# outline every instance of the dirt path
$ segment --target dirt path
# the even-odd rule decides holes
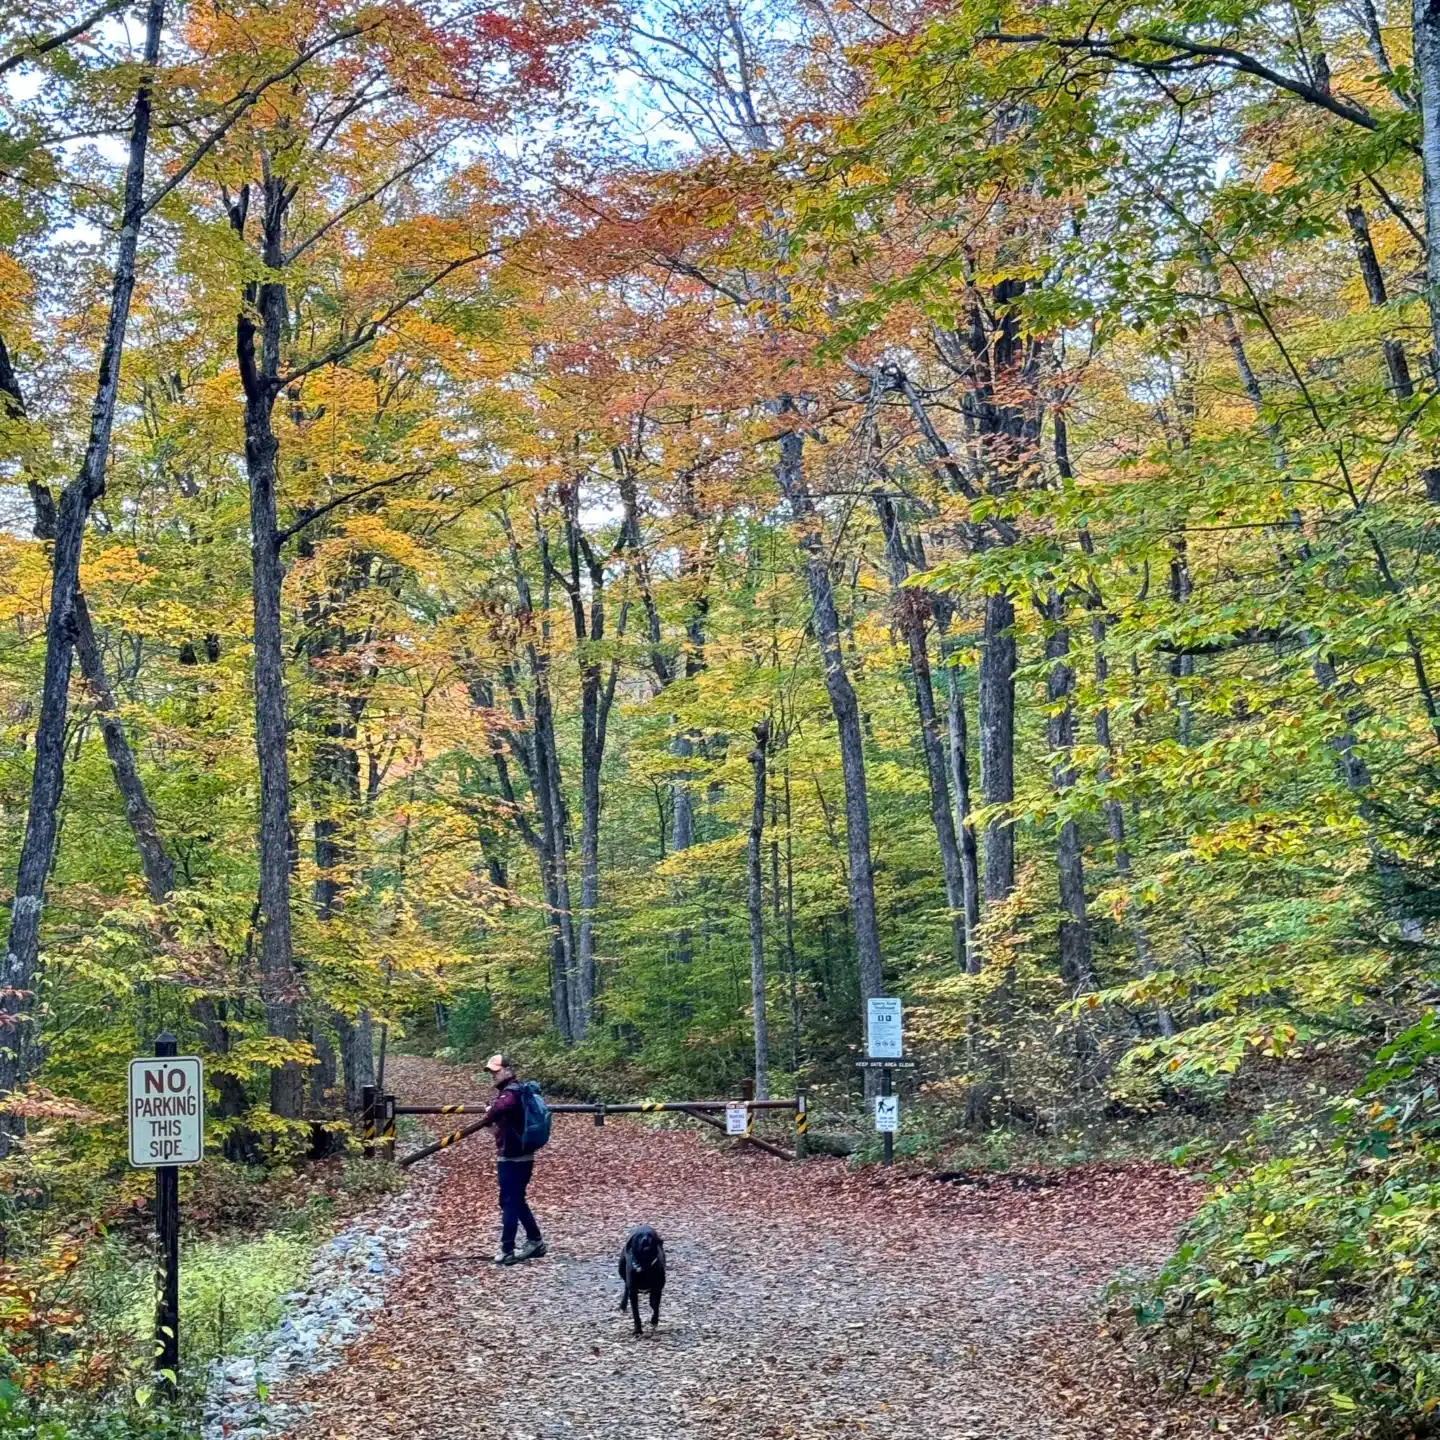
[[[530,1195],[550,1245],[549,1257],[505,1271],[490,1267],[497,1229],[492,1147],[484,1133],[427,1162],[446,1172],[432,1195],[433,1224],[416,1246],[373,1336],[355,1350],[350,1366],[295,1395],[313,1407],[296,1440],[470,1440],[722,1440],[726,1437],[951,1437],[955,1440],[1063,1440],[1116,1435],[1115,1416],[1064,1414],[1063,1388],[1036,1380],[1039,1353],[1060,1328],[1084,1326],[1098,1284],[1122,1266],[1153,1262],[1164,1254],[1173,1225],[1191,1202],[1184,1183],[1162,1171],[1084,1172],[1051,1190],[971,1192],[925,1180],[878,1180],[821,1160],[797,1167],[756,1155],[727,1153],[693,1133],[559,1116],[554,1139],[538,1165]],[[659,1332],[636,1341],[620,1312],[616,1256],[630,1226],[653,1223],[666,1239],[671,1275]],[[401,1059],[392,1070],[394,1090],[414,1101],[477,1098],[467,1072]]]

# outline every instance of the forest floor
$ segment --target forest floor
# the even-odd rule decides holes
[[[498,1234],[492,1145],[485,1131],[424,1163],[444,1173],[415,1197],[430,1213],[372,1333],[352,1348],[347,1364],[276,1397],[307,1407],[293,1440],[737,1440],[867,1435],[878,1440],[1088,1440],[1269,1433],[1245,1415],[1176,1408],[1130,1383],[1123,1366],[1096,1347],[1096,1291],[1120,1269],[1153,1265],[1167,1253],[1173,1229],[1196,1201],[1195,1187],[1169,1169],[1146,1166],[1078,1168],[1047,1188],[959,1187],[900,1172],[849,1171],[838,1160],[789,1165],[758,1152],[731,1152],[697,1132],[561,1116],[532,1181],[531,1199],[549,1243],[548,1257],[506,1270],[490,1266]],[[670,1271],[659,1331],[636,1340],[619,1306],[618,1252],[631,1226],[653,1223],[665,1239]],[[468,1070],[402,1057],[392,1062],[391,1087],[409,1103],[471,1102],[484,1097]]]

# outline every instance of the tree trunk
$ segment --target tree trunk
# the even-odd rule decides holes
[[[581,904],[576,982],[571,998],[573,1037],[583,1041],[593,1018],[596,991],[595,922],[599,897],[599,867],[598,850],[601,813],[601,779],[609,717],[615,692],[617,666],[612,662],[607,676],[598,651],[606,638],[605,565],[580,530],[579,483],[568,490],[565,520],[571,575],[564,583],[569,595],[581,674],[581,832],[580,836]],[[581,558],[590,577],[588,616],[582,595]],[[629,607],[622,604],[616,628],[617,639],[623,637]],[[630,543],[639,524],[632,524],[622,533],[618,549]]]
[[[598,845],[601,807],[600,774],[603,755],[593,731],[588,729],[582,741],[581,830],[580,844],[581,898],[577,975],[578,983],[572,1026],[576,1041],[584,1040],[592,1018],[596,990],[595,921],[599,895]],[[593,724],[595,716],[587,714],[581,720]]]
[[[41,909],[53,855],[64,779],[65,736],[82,544],[90,509],[104,491],[124,340],[134,286],[137,248],[144,211],[144,181],[151,116],[151,71],[158,59],[164,15],[163,0],[151,0],[147,8],[142,74],[136,95],[111,296],[85,454],[77,476],[62,492],[56,523],[44,674],[29,808],[18,866],[5,961],[0,976],[0,1015],[10,1032],[0,1052],[0,1094],[27,1083],[39,1051],[30,1004],[38,971]],[[0,1131],[0,1154],[20,1127],[8,1122]]]
[[[980,896],[977,842],[973,825],[970,820],[970,773],[968,751],[968,727],[958,667],[947,665],[947,730],[949,762],[956,830],[959,842],[963,890],[966,945],[966,971],[973,974],[980,971],[980,957],[975,943],[980,916]]]
[[[1192,716],[1189,682],[1195,675],[1195,659],[1193,655],[1180,654],[1173,657],[1170,663],[1171,676],[1176,680],[1177,740],[1182,747],[1190,747],[1192,736]],[[1187,606],[1193,588],[1187,558],[1184,537],[1174,542],[1174,552],[1170,567],[1169,594],[1172,603],[1178,607]]]
[[[1059,926],[1059,961],[1062,976],[1073,994],[1093,988],[1092,946],[1088,923],[1082,847],[1078,827],[1073,818],[1062,818],[1057,836],[1056,853],[1059,895],[1062,915]],[[1069,662],[1069,631],[1064,622],[1064,601],[1054,590],[1045,599],[1043,610],[1049,625],[1044,652],[1050,663],[1047,679],[1047,696],[1050,708],[1047,724],[1047,738],[1053,759],[1052,784],[1058,801],[1063,804],[1076,779],[1074,760],[1073,670]]]
[[[541,814],[544,855],[545,886],[554,932],[552,943],[553,984],[552,989],[554,1016],[562,1041],[569,1046],[576,1038],[573,1027],[574,1010],[571,989],[575,968],[575,938],[568,877],[565,810],[559,786],[558,759],[554,736],[554,725],[547,680],[539,677],[532,696],[535,733],[536,795]]]
[[[1364,210],[1359,204],[1353,204],[1346,208],[1347,222],[1351,231],[1353,246],[1371,305],[1379,309],[1387,305],[1388,297],[1382,271],[1375,252]],[[1393,337],[1381,341],[1382,353],[1393,390],[1398,398],[1408,400],[1413,396],[1413,383],[1403,343]]]
[[[848,893],[856,946],[861,1006],[860,1033],[864,1034],[868,1000],[883,993],[883,971],[875,901],[862,731],[857,700],[844,666],[839,618],[818,515],[803,475],[803,436],[796,430],[782,437],[777,473],[781,490],[798,529],[804,554],[807,585],[812,603],[812,623],[820,653],[827,691],[838,730],[847,819]],[[876,1072],[864,1071],[867,1097],[877,1093]],[[779,406],[780,414],[795,413],[788,396]]]
[[[86,681],[94,696],[107,753],[152,902],[159,906],[169,900],[174,886],[174,868],[160,838],[159,827],[118,714],[113,692],[104,669],[103,658],[82,592],[77,591],[75,648]],[[190,1013],[201,1029],[207,1051],[223,1057],[231,1046],[221,1006],[209,995],[193,1000]],[[214,1114],[220,1120],[234,1120],[244,1113],[249,1102],[241,1078],[221,1070],[211,1070],[219,1101]],[[56,522],[54,499],[46,485],[31,478],[28,483],[35,511],[33,531],[36,539],[54,541]],[[227,1159],[244,1164],[258,1163],[261,1156],[253,1133],[240,1125],[228,1129],[223,1148]],[[25,418],[23,397],[0,340],[0,390],[10,399],[13,418]]]
[[[335,1086],[338,1076],[337,1057],[328,1026],[318,1019],[311,1027],[310,1039],[316,1060],[309,1073],[310,1104],[314,1113],[323,1113],[326,1105],[328,1092]]]
[[[287,316],[285,286],[277,281],[248,286],[245,304],[237,320],[237,352],[244,395],[245,455],[250,498],[254,648],[254,699],[260,791],[259,838],[259,896],[261,947],[261,991],[269,1037],[291,1044],[299,1042],[299,987],[293,961],[290,903],[290,782],[287,752],[288,730],[281,609],[283,574],[277,516],[277,440],[272,426],[281,344]],[[303,1105],[303,1072],[297,1061],[287,1060],[271,1068],[271,1110],[282,1119],[299,1118]],[[285,186],[273,178],[265,183],[264,258],[273,271],[281,268]],[[256,356],[257,314],[260,324],[260,355]]]
[[[693,847],[695,837],[694,808],[688,772],[683,772],[672,784],[672,810],[671,849],[677,852]],[[693,742],[688,734],[679,734],[672,743],[672,754],[681,759],[691,758],[694,753]]]
[[[157,905],[166,901],[174,887],[174,867],[161,842],[157,820],[144,789],[133,754],[123,730],[83,594],[75,592],[75,644],[83,675],[96,700],[97,714],[114,781],[125,808],[126,817],[140,859],[150,897]]]
[[[754,1049],[754,1086],[756,1099],[769,1099],[769,1063],[764,934],[762,866],[761,856],[765,815],[767,751],[771,726],[767,719],[754,726],[756,744],[748,757],[754,772],[754,786],[747,852],[748,906]]]
[[[1103,756],[1099,776],[1102,787],[1108,787],[1114,774],[1116,752],[1110,724],[1110,713],[1106,698],[1109,676],[1108,661],[1104,650],[1106,627],[1104,617],[1092,613],[1091,628],[1095,651],[1095,680],[1102,702],[1095,715],[1096,739]],[[1129,888],[1132,882],[1132,863],[1128,845],[1124,810],[1120,801],[1107,795],[1103,803],[1108,836],[1113,847],[1116,871]],[[1143,904],[1131,894],[1127,904],[1126,913],[1134,945],[1137,971],[1144,976],[1155,969],[1153,949],[1148,936]],[[1156,1008],[1156,1020],[1161,1034],[1169,1039],[1177,1032],[1168,1007],[1161,1005]]]
[[[980,763],[982,796],[986,807],[1009,807],[1014,801],[1014,711],[1017,650],[1014,632],[1014,609],[1010,596],[1002,591],[986,596],[979,676]],[[984,851],[984,898],[988,906],[1005,902],[1014,889],[1016,877],[1015,843],[1012,819],[1007,812],[993,816],[986,824]]]
[[[311,829],[316,872],[311,897],[317,919],[323,927],[333,920],[353,882],[349,871],[354,861],[353,827],[361,805],[360,766],[355,744],[364,701],[348,695],[324,693],[319,738],[312,763],[310,790],[315,812]],[[345,1107],[348,1113],[359,1114],[363,1087],[374,1083],[372,1027],[368,1010],[361,1006],[353,1019],[337,1009],[329,1012],[328,1021],[337,1036]],[[332,641],[323,634],[309,652],[311,661],[334,648],[344,649],[346,642],[343,632]],[[328,1062],[332,1071],[326,1084],[334,1084],[333,1051]],[[327,1063],[326,1056],[318,1053],[322,1067]]]
[[[1421,122],[1420,144],[1423,176],[1423,202],[1425,217],[1425,252],[1426,294],[1431,330],[1431,369],[1440,355],[1440,0],[1412,0],[1412,39],[1415,86]]]
[[[905,639],[909,655],[913,693],[929,788],[932,823],[940,852],[947,907],[949,911],[953,960],[959,970],[966,970],[968,951],[965,886],[961,858],[950,801],[945,758],[941,745],[928,650],[927,627],[931,607],[921,591],[903,588],[909,566],[897,511],[883,491],[876,496],[876,504],[885,537],[896,622]]]
[[[373,1028],[370,1012],[362,1007],[353,1021],[338,1011],[335,1016],[347,1110],[357,1114],[361,1106],[363,1088],[375,1084]]]

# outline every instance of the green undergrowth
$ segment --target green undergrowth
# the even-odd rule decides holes
[[[152,1392],[154,1261],[148,1186],[130,1187],[105,1224],[80,1232],[53,1232],[54,1203],[16,1214],[12,1242],[27,1252],[6,1264],[0,1318],[0,1436],[20,1440],[170,1440],[197,1435],[207,1367],[218,1357],[246,1353],[280,1316],[282,1296],[303,1286],[314,1249],[355,1214],[406,1183],[398,1168],[349,1156],[275,1171],[249,1170],[214,1158],[182,1176],[181,1342],[180,1399],[172,1415],[158,1412]]]
[[[1166,1387],[1243,1395],[1292,1418],[1303,1432],[1352,1440],[1401,1440],[1440,1433],[1440,1356],[1434,1342],[1440,1304],[1440,1028],[1432,1012],[1379,1052],[1371,1072],[1353,1092],[1322,1112],[1278,1109],[1214,1164],[1211,1195],[1183,1234],[1178,1249],[1156,1277],[1124,1290],[1134,1320],[1132,1339],[1140,1362]]]

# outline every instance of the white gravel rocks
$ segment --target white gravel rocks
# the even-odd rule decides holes
[[[383,1306],[386,1291],[414,1240],[429,1226],[428,1211],[413,1189],[331,1238],[314,1254],[305,1288],[282,1296],[283,1316],[270,1331],[249,1341],[246,1353],[217,1360],[209,1368],[201,1440],[261,1440],[288,1428],[297,1419],[296,1406],[268,1399],[281,1384],[330,1369],[341,1361],[347,1347],[373,1326],[373,1314]]]

